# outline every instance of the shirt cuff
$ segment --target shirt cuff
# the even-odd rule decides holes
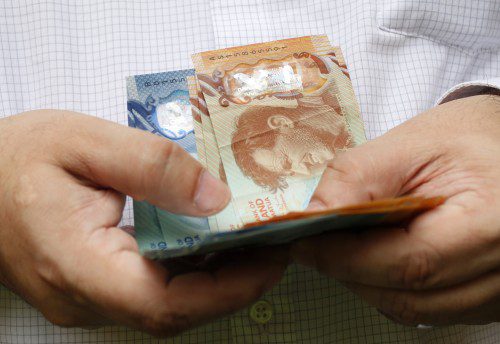
[[[471,96],[478,95],[487,94],[500,95],[500,77],[498,78],[494,78],[482,80],[473,81],[461,83],[457,85],[450,89],[441,96],[437,102],[437,105],[445,103],[454,100]]]

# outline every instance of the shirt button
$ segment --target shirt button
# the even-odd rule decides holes
[[[265,324],[271,320],[273,314],[273,310],[271,304],[268,302],[264,300],[260,300],[252,305],[249,312],[250,318],[254,321],[259,324]]]

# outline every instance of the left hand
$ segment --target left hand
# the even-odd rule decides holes
[[[447,198],[444,204],[417,217],[406,228],[390,228],[357,232],[339,232],[306,239],[295,244],[292,253],[296,261],[314,267],[337,279],[393,320],[410,325],[421,324],[438,325],[461,323],[473,324],[500,321],[500,96],[475,96],[443,104],[417,116],[379,138],[342,154],[330,163],[311,202],[310,208],[333,207],[402,195],[443,196]]]
[[[278,249],[255,250],[211,257],[189,271],[179,271],[178,264],[161,265],[142,256],[134,238],[117,227],[122,215],[126,194],[171,212],[195,216],[205,216],[218,213],[231,198],[227,186],[210,175],[202,166],[177,144],[146,132],[129,128],[94,117],[61,110],[35,110],[0,120],[0,283],[19,295],[56,325],[68,327],[85,327],[112,324],[126,325],[159,336],[170,336],[236,311],[253,302],[280,280],[288,262],[288,251]]]

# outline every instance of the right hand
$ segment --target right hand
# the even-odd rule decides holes
[[[401,227],[380,228],[373,230],[334,232],[304,239],[294,244],[291,250],[294,259],[339,280],[392,320],[408,325],[425,324],[429,325],[480,324],[500,321],[500,98],[492,95],[480,95],[452,101],[435,107],[396,127],[377,139],[343,153],[330,162],[312,198],[310,208],[316,209],[340,207],[367,201],[402,196],[444,197],[445,201],[436,208],[419,215]]]
[[[134,238],[118,227],[126,195],[149,202],[168,211],[196,216],[204,216],[221,211],[230,199],[230,193],[226,185],[214,178],[177,145],[151,134],[87,116],[66,111],[43,110],[30,112],[0,120],[0,282],[41,311],[48,320],[60,326],[97,326],[107,324],[123,324],[159,335],[173,335],[180,331],[242,308],[257,298],[279,280],[288,260],[284,255],[258,252],[232,257],[209,272],[199,271],[175,276],[162,266],[141,256]]]

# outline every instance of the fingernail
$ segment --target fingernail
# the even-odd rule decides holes
[[[205,170],[200,175],[194,199],[195,206],[204,213],[213,213],[223,209],[230,200],[230,192],[228,186],[221,181],[212,176],[209,172]]]
[[[322,202],[316,199],[312,199],[306,209],[306,211],[310,211],[311,212],[324,210],[327,208],[325,204]]]

